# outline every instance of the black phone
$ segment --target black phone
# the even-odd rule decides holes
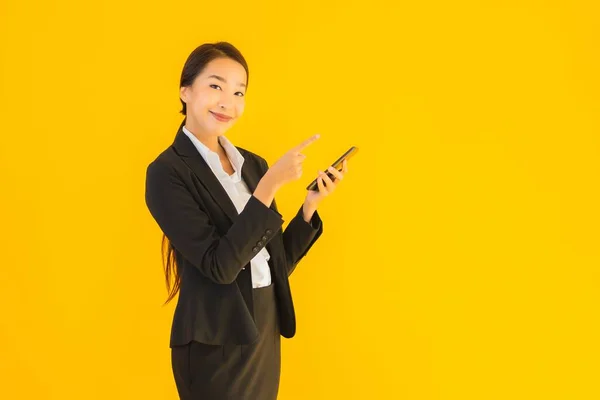
[[[358,147],[353,146],[334,162],[331,166],[341,171],[343,166],[343,160],[348,159],[357,153]],[[314,191],[319,191],[317,180],[316,178],[308,185],[306,189]],[[334,175],[329,172],[328,173],[326,168],[324,171],[332,180],[335,178]]]

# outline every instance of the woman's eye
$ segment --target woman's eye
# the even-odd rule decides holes
[[[219,85],[213,84],[208,85],[212,88],[218,89],[222,89],[221,88]],[[243,97],[244,95],[244,93],[242,92],[237,92],[236,95],[240,97]]]

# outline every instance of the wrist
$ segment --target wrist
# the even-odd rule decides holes
[[[265,174],[258,183],[253,194],[257,198],[264,204],[268,207],[270,207],[273,201],[279,186],[272,180],[270,175]]]
[[[303,204],[304,209],[311,209],[316,210],[317,206],[318,206],[318,202],[314,201],[309,201],[307,196]]]
[[[317,205],[306,200],[303,205],[302,212],[303,210],[303,218],[306,222],[310,222],[310,219],[311,221],[313,215],[317,208]]]
[[[263,176],[260,182],[265,182],[263,183],[267,186],[274,192],[278,191],[281,187],[282,185],[275,178],[270,171],[271,170],[267,170],[267,171]]]

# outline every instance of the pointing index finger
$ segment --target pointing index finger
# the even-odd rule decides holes
[[[316,134],[314,135],[308,139],[307,139],[295,148],[296,151],[301,151],[307,147],[315,141],[320,137],[320,134]]]

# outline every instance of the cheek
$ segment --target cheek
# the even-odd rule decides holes
[[[218,95],[216,96],[213,89],[213,91],[199,91],[195,93],[194,100],[194,108],[197,110],[208,109],[212,108],[214,104],[218,101]]]
[[[236,110],[239,117],[240,116],[243,114],[245,107],[245,103],[242,99],[241,102],[240,100],[236,106]]]

